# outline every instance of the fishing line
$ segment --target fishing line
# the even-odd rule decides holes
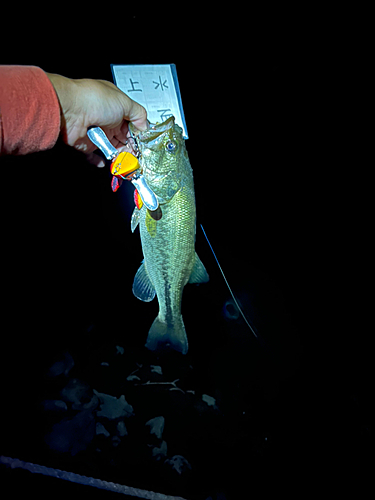
[[[244,320],[256,338],[258,338],[258,337],[253,328],[247,319],[242,310],[236,299],[222,269],[218,259],[209,240],[203,227],[200,223],[201,228],[210,248],[213,254],[219,268],[227,286],[236,305],[238,309]]]

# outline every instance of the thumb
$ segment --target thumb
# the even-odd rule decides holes
[[[143,131],[147,129],[147,113],[144,107],[127,96],[126,96],[130,101],[130,107],[128,106],[124,108],[124,119],[125,119],[133,123],[135,127],[139,130]]]

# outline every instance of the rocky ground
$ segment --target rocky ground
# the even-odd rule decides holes
[[[298,462],[299,416],[303,415],[301,385],[284,373],[274,358],[274,354],[265,354],[266,348],[261,346],[230,306],[229,315],[218,318],[218,322],[237,333],[233,339],[226,339],[209,354],[209,343],[202,342],[202,350],[197,357],[193,331],[191,337],[192,351],[186,357],[174,352],[150,353],[138,340],[119,343],[117,334],[110,330],[105,334],[103,325],[89,325],[81,335],[45,357],[33,351],[32,368],[25,352],[18,357],[19,365],[9,372],[8,379],[12,384],[8,388],[5,406],[8,410],[2,428],[4,432],[2,454],[104,480],[197,500],[233,498],[233,491],[243,491],[250,476],[253,483],[261,480],[283,455],[283,446],[288,445],[288,460],[294,464]],[[190,300],[188,291],[186,301]]]

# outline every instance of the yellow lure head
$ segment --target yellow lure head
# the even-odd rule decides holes
[[[140,168],[140,165],[136,157],[132,154],[128,152],[121,152],[113,161],[110,167],[111,174],[117,177],[121,177],[123,178]]]

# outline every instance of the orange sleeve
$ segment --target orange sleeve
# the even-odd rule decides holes
[[[53,86],[46,74],[40,68],[32,66],[0,66],[0,155],[22,155],[52,148],[56,142],[60,131],[60,108],[58,99]]]

